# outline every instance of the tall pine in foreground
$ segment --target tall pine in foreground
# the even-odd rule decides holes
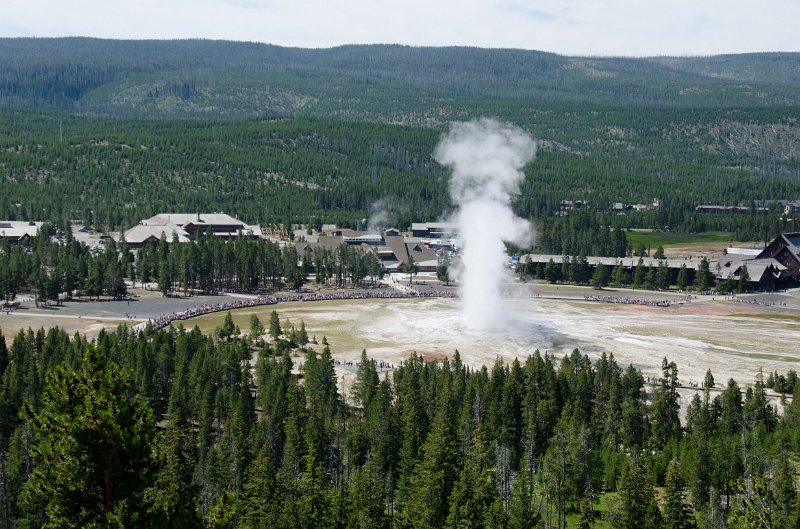
[[[627,465],[619,481],[617,503],[612,514],[612,528],[617,529],[659,529],[661,525],[661,518],[651,481],[643,465],[640,457],[634,457]]]
[[[664,529],[694,529],[696,526],[693,513],[691,512],[691,508],[685,500],[685,488],[681,474],[680,466],[677,460],[673,459],[669,464],[666,475],[666,487],[664,501],[663,524]]]
[[[106,362],[100,349],[89,344],[79,372],[61,365],[49,376],[41,400],[41,410],[35,414],[29,408],[26,413],[32,424],[37,442],[32,451],[34,469],[25,491],[29,505],[44,504],[45,528],[66,528],[139,527],[147,525],[145,491],[151,482],[154,468],[151,450],[156,435],[151,409],[141,397],[131,393],[129,380],[113,362]]]

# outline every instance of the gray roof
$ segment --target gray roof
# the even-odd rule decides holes
[[[133,244],[141,244],[153,238],[157,239],[161,238],[162,233],[165,235],[168,242],[171,242],[176,234],[179,242],[188,242],[190,239],[189,234],[181,227],[171,223],[166,224],[144,225],[138,225],[128,230],[124,234],[124,238],[126,242]]]
[[[721,279],[739,279],[742,268],[746,266],[748,274],[751,282],[758,282],[763,278],[765,274],[770,273],[771,268],[774,272],[774,277],[777,278],[782,272],[788,269],[774,258],[762,258],[760,259],[740,260],[730,263],[730,266],[724,266],[720,273]]]
[[[343,244],[344,244],[344,239],[339,236],[327,236],[321,235],[318,239],[318,246],[329,249],[334,249]]]
[[[763,248],[748,248],[730,247],[725,249],[725,253],[729,255],[734,255],[755,256],[759,255],[763,250]]]
[[[412,230],[435,230],[458,231],[458,224],[449,222],[424,222],[420,223],[412,223]]]
[[[43,224],[43,222],[36,222],[32,223],[25,221],[0,221],[0,238],[5,238],[18,240],[26,236],[32,237],[36,235]]]
[[[142,220],[140,224],[126,231],[124,237],[128,243],[141,244],[152,238],[160,239],[162,233],[164,233],[168,241],[172,241],[174,235],[178,236],[179,243],[191,240],[190,234],[186,231],[185,226],[192,224],[198,226],[220,226],[237,228],[235,231],[215,232],[217,236],[237,237],[240,229],[243,233],[261,237],[262,233],[259,226],[249,226],[238,220],[226,214],[217,213],[211,214],[184,214],[167,213],[154,215],[150,218]]]
[[[640,257],[604,257],[588,256],[587,261],[592,266],[596,266],[600,264],[608,266],[615,266],[621,263],[623,267],[632,268],[636,268]],[[669,268],[678,268],[685,264],[687,269],[698,269],[701,260],[697,259],[658,259],[650,257],[642,257],[643,265],[657,267],[662,260]],[[540,263],[547,263],[550,259],[559,264],[563,262],[564,256],[560,255],[538,254],[529,254],[521,258],[522,262],[530,261]]]
[[[211,226],[219,225],[217,226],[246,225],[241,221],[234,218],[229,215],[221,213],[206,214],[198,213],[193,214],[175,213],[161,213],[142,222],[147,223],[151,221],[157,222],[162,221],[169,223],[173,223],[180,226],[185,226],[188,224],[201,224]]]

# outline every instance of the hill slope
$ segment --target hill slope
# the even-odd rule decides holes
[[[199,40],[181,41],[132,41],[67,38],[63,39],[0,39],[0,106],[23,108],[53,107],[131,117],[228,117],[295,114],[427,125],[460,117],[479,100],[499,109],[504,102],[519,105],[565,103],[614,106],[691,107],[756,107],[800,104],[800,53],[756,54],[695,58],[592,58],[568,57],[535,51],[467,48],[421,48],[392,45],[362,45],[313,50],[279,47],[265,44]]]

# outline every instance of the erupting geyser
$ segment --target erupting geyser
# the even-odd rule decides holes
[[[458,241],[461,254],[456,274],[459,280],[464,322],[471,328],[496,328],[505,326],[507,318],[501,303],[501,286],[508,278],[504,241],[522,245],[528,244],[532,235],[532,227],[528,221],[515,216],[510,206],[510,197],[519,192],[519,185],[524,176],[522,169],[535,155],[536,144],[532,137],[520,128],[491,119],[484,118],[473,121],[455,124],[436,147],[435,157],[439,163],[451,167],[450,193],[458,209],[454,219],[459,229]]]

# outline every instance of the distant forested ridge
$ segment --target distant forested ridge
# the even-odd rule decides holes
[[[452,119],[469,110],[471,100],[524,101],[529,104],[557,102],[693,108],[702,107],[745,107],[782,106],[800,103],[800,54],[786,53],[733,55],[698,58],[617,58],[569,57],[535,51],[454,47],[431,48],[390,45],[357,45],[323,49],[301,49],[254,43],[199,40],[169,41],[136,41],[67,38],[61,39],[0,39],[0,105],[20,107],[48,106],[122,115],[231,117],[235,115],[304,113],[351,118],[366,117],[391,121]]]

